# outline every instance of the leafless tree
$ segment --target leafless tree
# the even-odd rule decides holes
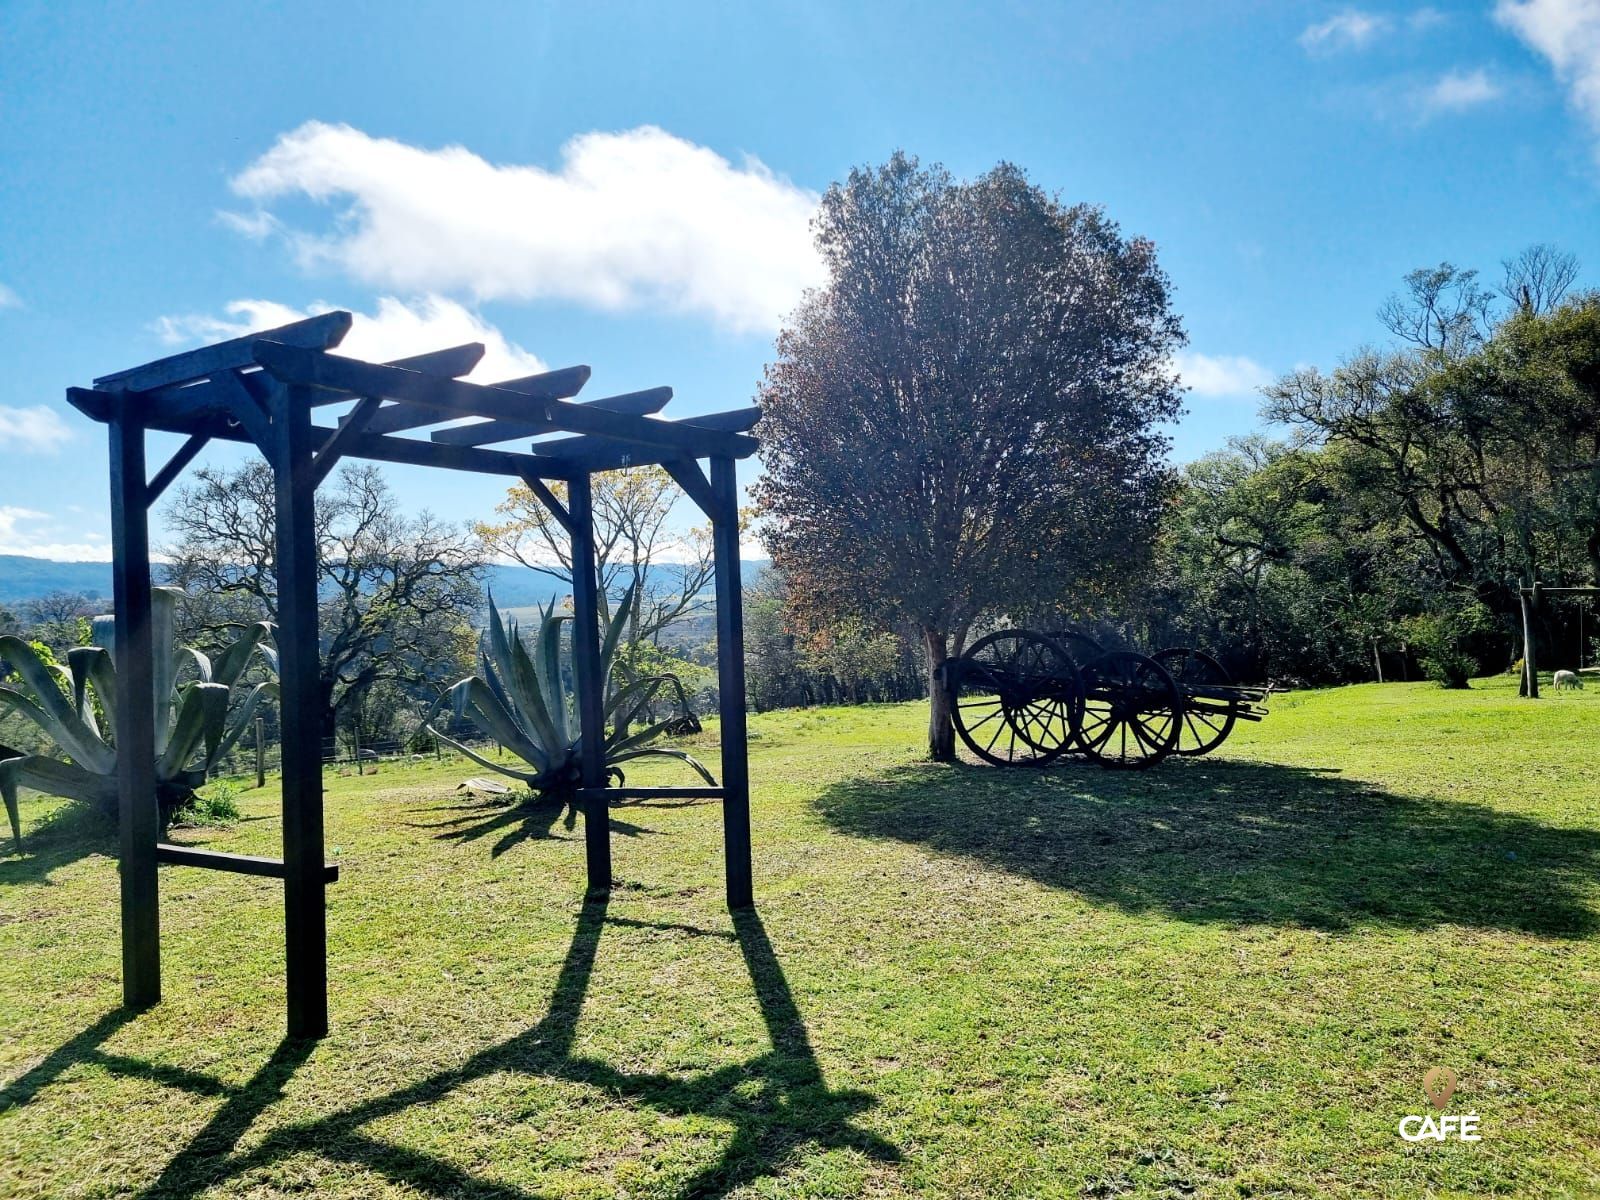
[[[633,587],[635,599],[624,638],[628,646],[656,640],[667,625],[706,612],[712,604],[707,590],[714,576],[710,529],[675,524],[672,517],[680,492],[670,476],[660,467],[640,467],[596,475],[592,492],[602,621],[610,622],[613,606]],[[490,553],[507,557],[536,571],[571,585],[572,568],[569,536],[529,488],[513,486],[496,510],[503,521],[478,525],[475,530]],[[564,502],[565,486],[558,483],[552,489]]]
[[[473,641],[468,620],[481,604],[483,554],[475,536],[425,513],[407,519],[377,466],[350,464],[319,494],[316,508],[319,561],[320,693],[326,731],[331,733],[338,710],[384,680],[428,688],[446,684],[471,662]],[[278,610],[272,473],[258,460],[231,471],[203,469],[170,505],[164,517],[175,538],[165,575],[193,596],[187,621],[199,633],[262,616],[275,621]]]
[[[1500,292],[1511,303],[1528,312],[1539,314],[1551,311],[1563,300],[1577,279],[1581,265],[1576,256],[1547,243],[1530,245],[1517,255],[1502,261],[1503,279]]]

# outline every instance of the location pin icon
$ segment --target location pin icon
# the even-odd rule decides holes
[[[1426,1072],[1423,1083],[1425,1093],[1434,1107],[1442,1111],[1448,1103],[1457,1085],[1457,1076],[1450,1067],[1435,1067]]]

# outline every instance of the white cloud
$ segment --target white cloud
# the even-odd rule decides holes
[[[1570,104],[1585,120],[1596,137],[1600,140],[1600,0],[1498,0],[1495,11],[1496,19],[1512,31],[1531,48],[1549,61],[1557,78],[1567,89]]]
[[[49,514],[17,506],[0,506],[0,554],[24,555],[61,561],[109,561],[112,556],[110,543],[102,536],[91,534],[86,542],[66,542],[49,540],[60,533]],[[41,522],[46,523],[43,528],[34,528]]]
[[[21,299],[15,291],[4,283],[0,283],[0,309],[15,308],[23,307]]]
[[[43,404],[25,408],[0,406],[0,449],[36,452],[53,452],[75,435],[55,410]]]
[[[1415,91],[1413,98],[1418,118],[1426,120],[1439,115],[1464,111],[1496,100],[1504,94],[1504,88],[1481,67],[1470,71],[1456,70],[1447,72],[1432,83]]]
[[[1273,372],[1247,356],[1231,355],[1214,356],[1184,351],[1175,356],[1174,363],[1184,383],[1195,395],[1205,397],[1232,397],[1249,395],[1273,381]]]
[[[406,302],[393,297],[380,297],[374,315],[355,312],[351,330],[335,352],[372,361],[385,361],[470,342],[483,342],[487,351],[476,369],[467,378],[479,381],[503,380],[547,370],[542,360],[510,340],[496,327],[456,301],[433,295]],[[224,340],[286,324],[339,307],[318,301],[302,310],[271,301],[243,299],[226,304],[223,317],[201,314],[160,317],[153,327],[163,340],[173,344]]]
[[[1328,54],[1364,48],[1391,29],[1393,23],[1389,17],[1356,9],[1345,9],[1324,21],[1307,27],[1298,39],[1301,46],[1312,54]]]
[[[642,307],[706,316],[735,331],[772,331],[806,287],[822,281],[822,269],[808,230],[819,196],[777,175],[753,157],[736,166],[715,152],[654,127],[582,134],[562,147],[559,169],[491,163],[459,145],[432,150],[374,137],[352,127],[312,121],[287,134],[233,180],[234,191],[262,207],[254,214],[236,217],[236,226],[253,234],[267,230],[271,202],[294,195],[341,207],[325,231],[283,231],[304,267],[331,267],[365,283],[399,292],[460,293],[477,299],[566,300],[607,310]]]

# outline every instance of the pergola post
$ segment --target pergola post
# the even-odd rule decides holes
[[[120,889],[124,1005],[137,1011],[160,1001],[159,905],[156,849],[159,833],[153,697],[154,659],[144,426],[129,415],[125,396],[119,396],[109,421],[115,648],[117,670],[115,727],[119,805]]]
[[[605,794],[604,737],[604,674],[600,651],[598,580],[595,551],[591,476],[581,472],[569,482],[568,511],[571,522],[573,601],[573,660],[579,707],[581,743],[580,784],[584,816],[588,890],[592,896],[609,891],[612,880],[608,800]]]
[[[736,471],[733,459],[713,456],[709,467],[713,503],[713,535],[724,834],[726,899],[731,910],[753,906],[750,819],[738,499]]]
[[[292,385],[275,390],[272,428],[273,446],[264,448],[274,468],[278,602],[278,625],[287,1011],[288,1034],[292,1037],[322,1037],[328,1030],[321,734],[322,708],[319,695],[318,554],[314,511],[316,486],[310,397],[304,388]]]

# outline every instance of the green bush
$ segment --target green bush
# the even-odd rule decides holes
[[[191,799],[173,814],[172,824],[182,826],[228,826],[239,820],[243,816],[237,800],[241,792],[237,786],[226,781],[217,781],[194,793]]]
[[[1472,599],[1452,607],[1412,618],[1405,623],[1408,639],[1417,650],[1421,666],[1427,677],[1447,689],[1466,689],[1470,679],[1477,671],[1479,664],[1464,648],[1469,639],[1491,625],[1492,619],[1482,604]]]

